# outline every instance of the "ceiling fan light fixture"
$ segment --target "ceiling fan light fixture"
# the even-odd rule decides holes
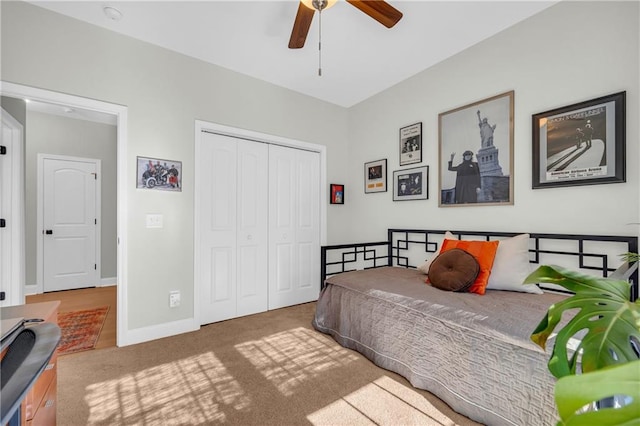
[[[308,8],[312,10],[324,10],[328,9],[334,5],[337,1],[338,0],[301,0],[301,3],[305,5]]]

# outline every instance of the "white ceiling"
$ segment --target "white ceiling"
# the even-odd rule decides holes
[[[297,1],[237,1],[34,1],[30,3],[193,57],[341,106],[349,107],[463,50],[548,7],[558,1],[519,0],[503,1],[399,1],[388,1],[405,15],[395,27],[388,29],[346,2],[340,1],[322,14],[322,76],[318,77],[318,12],[314,17],[305,47],[294,51],[287,47],[297,8]],[[107,18],[102,9],[107,5],[117,8],[125,15],[118,22]]]

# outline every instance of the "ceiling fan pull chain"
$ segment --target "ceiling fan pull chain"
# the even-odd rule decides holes
[[[321,28],[322,24],[321,23],[321,19],[322,9],[319,9],[319,46],[318,44],[319,52],[319,61],[318,76],[322,76],[321,65]]]

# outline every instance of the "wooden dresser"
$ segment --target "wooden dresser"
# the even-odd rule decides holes
[[[56,349],[48,364],[23,401],[21,405],[21,424],[35,426],[47,426],[56,424],[56,414],[57,406],[56,402],[57,392],[57,351]],[[28,304],[1,308],[1,315],[2,319],[14,318],[35,319],[43,319],[44,321],[57,324],[57,317],[60,301],[47,302]]]

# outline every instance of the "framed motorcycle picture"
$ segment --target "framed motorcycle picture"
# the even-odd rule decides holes
[[[137,183],[136,187],[140,189],[147,189],[169,191],[182,192],[182,165],[181,161],[169,160],[137,156]]]

